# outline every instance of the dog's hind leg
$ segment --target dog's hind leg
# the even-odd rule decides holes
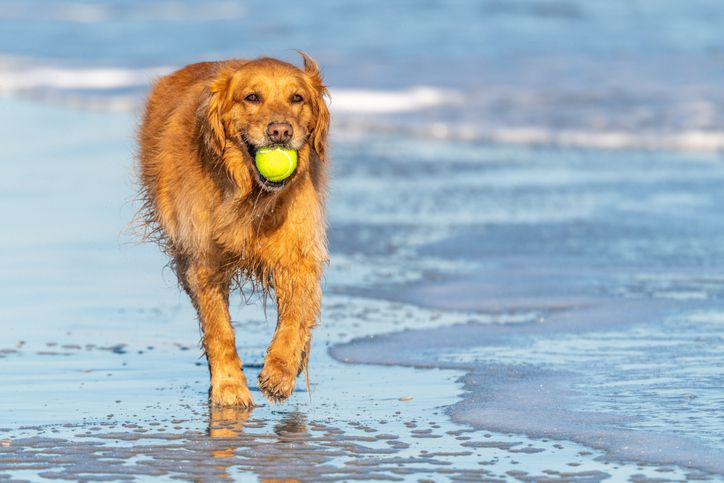
[[[231,323],[228,305],[229,293],[229,277],[218,274],[203,263],[194,262],[185,267],[184,286],[191,297],[198,314],[203,334],[203,344],[209,367],[211,383],[210,392],[210,402],[216,406],[234,406],[253,407],[254,403],[242,369],[242,364],[235,347],[235,337]]]

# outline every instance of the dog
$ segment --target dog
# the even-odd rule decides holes
[[[271,402],[282,402],[292,394],[298,374],[307,369],[312,331],[320,316],[322,273],[328,260],[325,213],[327,174],[327,136],[331,117],[324,98],[329,95],[316,62],[302,51],[303,67],[269,58],[195,63],[159,79],[151,90],[138,135],[138,174],[143,205],[139,213],[146,237],[159,243],[197,312],[202,332],[202,342],[210,374],[209,402],[216,407],[254,407],[254,403],[238,356],[228,307],[230,290],[250,282],[252,287],[276,298],[279,317],[257,381],[261,391]],[[256,150],[277,144],[298,151],[298,167],[288,179],[275,182],[265,179],[255,166]]]

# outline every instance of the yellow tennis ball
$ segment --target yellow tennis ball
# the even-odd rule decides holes
[[[281,181],[291,176],[297,166],[297,151],[277,146],[258,148],[255,157],[256,166],[262,176],[270,181],[277,182]]]

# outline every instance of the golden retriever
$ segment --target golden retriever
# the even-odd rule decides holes
[[[327,258],[325,212],[327,137],[330,115],[323,97],[328,94],[315,61],[302,52],[304,68],[270,58],[195,63],[160,79],[150,93],[139,133],[139,175],[144,205],[140,213],[148,236],[158,242],[169,257],[180,283],[189,296],[197,312],[203,334],[203,345],[210,373],[210,402],[215,406],[254,406],[237,352],[228,306],[230,289],[248,280],[266,295],[273,291],[278,307],[278,322],[257,381],[264,396],[276,403],[291,396],[298,374],[307,367],[312,329],[319,318],[321,301],[320,281]],[[267,181],[256,169],[254,158],[257,148],[278,144],[298,151],[298,167],[290,177],[280,182]]]

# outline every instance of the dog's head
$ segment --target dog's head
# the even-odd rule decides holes
[[[308,145],[311,154],[306,162],[324,162],[326,157],[326,141],[329,124],[329,112],[323,97],[328,94],[315,60],[301,52],[304,63],[303,69],[275,59],[263,58],[238,64],[222,69],[204,91],[202,101],[198,111],[201,140],[209,152],[224,160],[224,152],[230,146],[235,146],[249,153],[246,157],[255,178],[262,188],[269,190],[279,190],[293,177],[281,182],[273,182],[266,179],[258,172],[253,161],[256,151],[260,148],[279,144],[289,149],[299,150]],[[309,168],[300,157],[298,172]]]

